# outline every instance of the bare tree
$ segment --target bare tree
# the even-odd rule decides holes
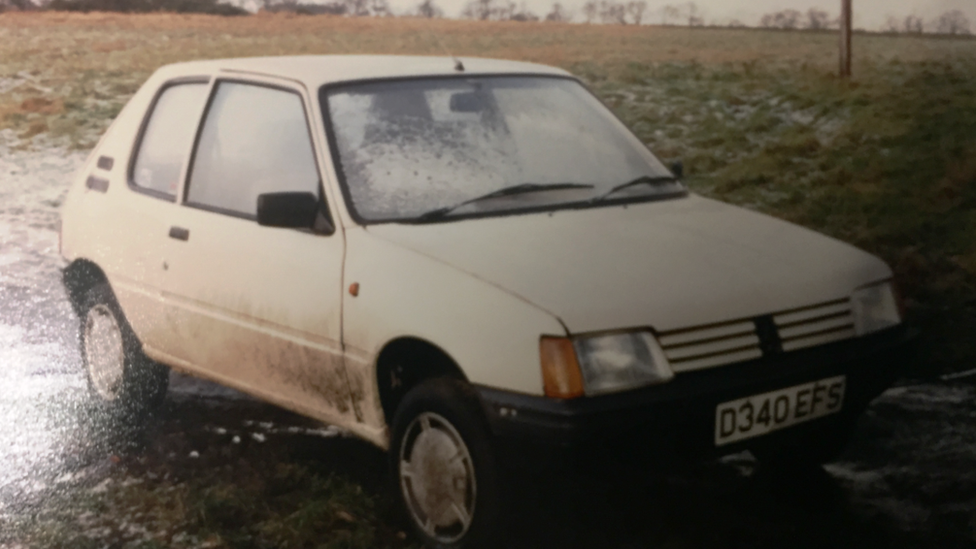
[[[631,0],[626,6],[626,10],[631,19],[632,23],[639,26],[642,22],[644,14],[647,8],[647,3],[643,0]]]
[[[517,7],[514,1],[510,0],[497,0],[496,5],[489,18],[495,20],[503,21],[512,19],[517,12]]]
[[[260,0],[260,9],[266,11],[274,13],[280,12],[293,13],[300,13],[304,7],[298,0]]]
[[[704,25],[704,13],[695,2],[689,2],[681,5],[669,4],[664,6],[659,10],[661,18],[661,24],[665,25],[680,24],[686,23],[689,26],[700,26]]]
[[[572,15],[563,7],[561,3],[557,2],[552,5],[550,12],[545,16],[544,20],[548,22],[568,22],[572,20]]]
[[[600,0],[598,10],[601,22],[607,24],[627,24],[627,11],[625,5],[606,0]]]
[[[960,35],[967,35],[971,34],[969,21],[965,14],[960,10],[952,10],[941,15],[935,22],[936,32],[941,34]]]
[[[345,0],[348,15],[360,17],[370,15],[369,4],[371,0]]]
[[[598,12],[598,8],[597,4],[595,0],[589,0],[583,4],[582,9],[583,14],[586,23],[591,23],[597,18]]]
[[[682,18],[682,11],[680,7],[676,5],[669,5],[671,4],[663,6],[660,10],[661,16],[661,25],[668,25],[673,24]]]
[[[481,20],[490,20],[496,9],[494,0],[472,0],[462,9],[462,17],[470,19]]]
[[[693,2],[689,2],[684,6],[685,14],[689,26],[704,26],[704,12]]]
[[[789,29],[794,29],[799,28],[802,17],[802,13],[796,10],[788,9],[779,13],[778,20],[780,28]]]
[[[36,9],[38,6],[31,0],[0,0],[0,12],[8,10],[15,10],[22,11]]]
[[[903,20],[890,15],[880,29],[884,32],[897,33],[921,34],[924,30],[924,23],[922,19],[915,15],[908,15]]]
[[[369,0],[369,10],[373,16],[385,17],[392,16],[392,12],[390,8],[387,0]]]
[[[921,18],[914,15],[908,15],[904,20],[902,26],[904,32],[921,34],[924,30],[924,24]]]
[[[901,31],[901,20],[894,16],[889,16],[886,20],[886,22],[882,25],[880,29],[882,32],[893,33],[897,33]]]
[[[746,27],[745,23],[738,19],[733,19],[729,21],[728,21],[726,25],[727,27],[732,28],[742,28]]]
[[[513,0],[470,0],[465,6],[462,11],[462,17],[470,19],[481,20],[510,21],[538,21],[540,17],[528,10],[526,3],[523,1],[521,5],[517,5]]]
[[[816,8],[810,8],[806,15],[807,20],[806,27],[807,29],[816,30],[821,30],[829,28],[830,24],[829,14],[824,10]]]
[[[440,18],[444,16],[443,10],[435,4],[433,0],[424,0],[415,7],[415,12],[418,17],[427,18]]]
[[[762,17],[760,21],[760,25],[765,28],[792,29],[797,29],[803,16],[801,12],[791,9],[778,12],[767,14]]]
[[[539,16],[529,10],[524,0],[523,1],[516,10],[514,3],[510,3],[511,9],[506,20],[525,22],[539,21]]]

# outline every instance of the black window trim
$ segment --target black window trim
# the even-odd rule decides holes
[[[130,154],[126,174],[127,186],[135,192],[170,202],[175,204],[177,200],[177,195],[140,186],[135,183],[134,172],[135,165],[141,152],[141,148],[149,122],[162,95],[170,88],[181,85],[194,84],[208,85],[211,80],[211,76],[187,76],[170,79],[163,83],[156,92],[141,122],[132,148],[133,154]],[[178,181],[179,188],[183,185],[183,181]],[[199,128],[200,121],[196,121]]]
[[[567,80],[577,83],[607,109],[614,118],[636,138],[636,134],[630,128],[593,90],[578,78],[572,75],[537,72],[493,72],[485,73],[435,75],[418,75],[359,79],[328,83],[319,87],[318,96],[323,122],[336,176],[347,212],[356,223],[362,226],[393,223],[404,224],[424,224],[443,223],[482,218],[499,218],[565,210],[577,210],[615,206],[620,206],[685,198],[690,194],[682,182],[682,191],[666,194],[610,199],[598,202],[572,202],[495,212],[479,212],[464,214],[456,214],[417,222],[414,218],[380,219],[369,219],[362,217],[355,207],[345,176],[334,130],[328,99],[328,95],[335,89],[373,83],[427,80],[463,80],[473,78],[516,77]]]
[[[291,86],[252,80],[240,76],[226,77],[217,76],[213,83],[201,118],[198,123],[186,172],[186,176],[182,182],[183,198],[181,205],[210,212],[257,222],[257,216],[217,206],[194,202],[188,200],[191,180],[200,139],[214,100],[222,83],[232,83],[269,88],[297,95],[301,104],[306,123],[306,128],[314,162],[319,179],[317,184],[318,196],[322,214],[327,217],[332,230],[327,232],[318,232],[314,233],[328,236],[335,233],[336,227],[329,204],[325,197],[324,187],[322,179],[322,166],[315,149],[315,145],[308,108],[300,91]],[[312,232],[308,229],[292,229],[304,232]]]

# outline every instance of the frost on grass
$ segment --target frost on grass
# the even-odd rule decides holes
[[[861,420],[850,447],[838,462],[828,465],[827,469],[847,491],[852,509],[863,517],[880,517],[904,532],[937,532],[939,527],[950,522],[968,525],[976,516],[976,447],[972,435],[972,417],[976,416],[976,387],[963,385],[924,384],[892,388],[879,397]]]
[[[0,520],[13,505],[41,499],[53,489],[70,484],[63,467],[66,456],[72,454],[77,423],[75,407],[84,389],[84,381],[78,368],[77,350],[74,346],[70,312],[66,307],[60,282],[57,227],[58,211],[73,173],[82,161],[82,155],[45,142],[43,138],[35,139],[37,147],[27,150],[16,147],[21,143],[9,129],[0,131],[0,303],[5,313],[0,326],[0,438],[0,464]]]
[[[121,109],[141,81],[142,75],[102,73],[85,73],[66,76],[50,69],[40,70],[22,70],[5,75],[0,51],[0,129],[6,134],[0,137],[0,143],[11,148],[36,150],[58,146],[76,150],[86,150],[91,148]]]
[[[84,161],[83,153],[69,151],[66,147],[54,145],[41,138],[35,138],[33,147],[28,150],[14,148],[21,144],[10,129],[0,131],[0,249],[0,263],[5,267],[0,272],[0,285],[30,285],[40,278],[54,276],[59,263],[58,236],[59,208],[64,199],[73,176]]]

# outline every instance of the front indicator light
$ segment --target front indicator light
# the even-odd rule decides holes
[[[572,340],[567,338],[551,337],[541,337],[540,342],[540,356],[543,376],[545,395],[552,398],[569,399],[579,397],[585,394],[581,372]]]

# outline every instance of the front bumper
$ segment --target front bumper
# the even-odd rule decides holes
[[[528,443],[577,448],[598,447],[605,450],[624,446],[629,451],[643,448],[659,456],[668,453],[704,455],[721,455],[767,445],[796,445],[812,437],[826,436],[848,429],[871,401],[894,382],[912,358],[911,343],[916,334],[902,326],[868,336],[728,366],[680,374],[669,383],[611,395],[564,400],[520,394],[477,386],[491,429],[496,438],[520,446]],[[847,382],[842,412],[767,434],[716,448],[714,441],[716,407],[721,403],[821,379],[845,374]]]

